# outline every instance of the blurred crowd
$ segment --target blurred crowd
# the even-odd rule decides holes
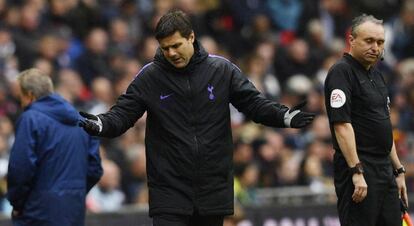
[[[407,169],[407,183],[409,192],[414,192],[414,0],[187,0],[0,0],[0,179],[0,193],[3,200],[1,208],[6,211],[7,205],[4,200],[9,150],[14,141],[14,122],[22,111],[18,101],[19,92],[16,83],[16,77],[20,71],[33,67],[39,68],[51,76],[55,85],[55,90],[78,109],[95,114],[106,112],[144,65],[151,61],[159,44],[153,35],[153,28],[160,16],[173,8],[180,8],[191,16],[196,36],[209,53],[224,56],[239,66],[259,90],[270,99],[292,106],[304,99],[308,100],[307,110],[318,114],[313,124],[304,130],[265,128],[252,122],[232,108],[232,121],[234,140],[235,199],[242,205],[256,204],[255,189],[286,186],[309,186],[310,190],[319,191],[326,186],[332,186],[332,158],[333,152],[328,122],[324,106],[323,83],[329,67],[347,50],[347,39],[352,18],[362,13],[371,14],[384,21],[386,29],[386,48],[384,60],[379,63],[389,85],[392,121],[398,153]],[[110,140],[102,139],[101,152],[105,172],[100,182],[88,195],[87,206],[91,212],[115,211],[127,204],[147,204],[144,134],[145,130],[145,116],[123,136]]]

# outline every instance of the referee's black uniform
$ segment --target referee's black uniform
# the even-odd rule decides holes
[[[398,226],[402,224],[399,209],[399,195],[393,172],[392,164],[389,155],[393,144],[392,129],[389,110],[390,103],[385,82],[381,73],[374,66],[368,70],[349,54],[345,53],[343,57],[331,68],[325,82],[325,100],[335,152],[334,161],[334,177],[335,187],[338,198],[338,211],[342,226],[375,226],[379,225],[390,226]],[[356,203],[351,200],[354,189],[351,173],[337,141],[333,125],[340,122],[351,123],[355,133],[356,148],[358,156],[364,168],[364,177],[368,186],[367,196],[361,203]]]

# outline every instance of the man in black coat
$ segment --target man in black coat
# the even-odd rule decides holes
[[[146,144],[150,215],[155,226],[185,226],[196,225],[221,226],[225,215],[233,214],[233,175],[232,156],[233,150],[229,104],[233,104],[241,112],[254,121],[268,126],[300,128],[310,124],[315,114],[300,111],[302,104],[291,109],[280,104],[267,100],[242,74],[239,68],[224,58],[208,54],[196,39],[191,25],[186,15],[180,11],[174,11],[162,16],[156,27],[156,37],[160,46],[153,61],[142,68],[135,79],[129,86],[125,94],[121,95],[109,112],[97,116],[81,113],[86,119],[82,125],[89,134],[105,137],[115,137],[120,135],[132,126],[147,111]]]

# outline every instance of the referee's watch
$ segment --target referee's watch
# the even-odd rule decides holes
[[[401,167],[397,169],[394,170],[394,174],[397,178],[400,174],[404,173],[405,175],[406,171],[405,167],[401,165]]]
[[[352,175],[355,174],[363,174],[364,172],[362,165],[362,163],[361,162],[357,163],[354,167],[349,168],[350,171]]]

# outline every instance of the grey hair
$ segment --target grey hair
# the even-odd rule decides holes
[[[356,17],[352,20],[351,31],[351,35],[354,37],[356,37],[356,31],[358,27],[359,26],[364,23],[367,22],[371,22],[375,24],[382,25],[383,25],[383,20],[380,20],[376,18],[372,15],[363,14],[361,15]]]
[[[38,69],[33,68],[24,71],[19,74],[18,79],[19,83],[22,93],[26,95],[30,93],[37,99],[41,97],[46,96],[52,93],[53,91],[53,84],[51,78],[47,75]]]

